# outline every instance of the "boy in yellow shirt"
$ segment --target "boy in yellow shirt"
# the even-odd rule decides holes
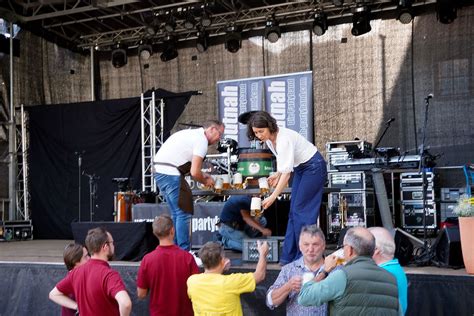
[[[187,281],[188,295],[190,297],[195,315],[219,315],[238,316],[243,315],[240,300],[240,294],[254,291],[257,283],[264,280],[266,273],[266,257],[269,251],[269,246],[267,242],[262,242],[258,241],[259,260],[255,272],[251,273],[235,273],[227,275],[221,274],[230,267],[230,260],[225,256],[223,247],[219,243],[213,242],[209,242],[204,245],[199,252],[205,271],[201,274],[196,274],[189,277]]]

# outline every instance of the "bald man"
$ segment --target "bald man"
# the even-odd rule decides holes
[[[406,313],[407,307],[407,290],[408,284],[406,275],[403,269],[400,265],[398,261],[394,256],[396,248],[394,240],[394,236],[390,233],[390,231],[382,227],[371,227],[369,230],[375,238],[376,242],[376,247],[372,258],[378,266],[383,268],[396,277],[400,303],[404,314]]]
[[[304,306],[318,306],[328,302],[329,310],[329,315],[336,315],[340,316],[349,315],[400,315],[401,310],[398,298],[397,282],[394,276],[377,265],[372,258],[375,248],[375,238],[366,228],[356,227],[348,230],[344,238],[344,256],[347,263],[344,267],[331,273],[323,280],[319,282],[315,279],[304,284],[298,296],[298,303]],[[337,259],[334,255],[326,256],[324,267],[326,272],[330,272],[335,268]]]

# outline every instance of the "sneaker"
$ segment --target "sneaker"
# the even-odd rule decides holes
[[[191,251],[188,252],[193,256],[197,266],[200,268],[202,268],[203,267],[202,260],[197,256],[195,252]]]

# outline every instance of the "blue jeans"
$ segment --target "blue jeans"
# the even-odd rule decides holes
[[[298,166],[294,169],[291,196],[289,217],[284,241],[282,254],[280,258],[280,263],[285,264],[293,261],[297,259],[302,255],[299,249],[299,237],[302,227],[307,225],[316,224],[318,217],[323,195],[324,187],[327,177],[326,163],[318,151],[310,160]]]
[[[254,238],[258,235],[259,231],[256,230],[246,224],[244,230],[242,231],[233,228],[223,223],[221,223],[219,227],[219,233],[221,234],[224,247],[238,251],[242,251],[243,247],[243,239]],[[267,222],[266,218],[262,216],[259,220],[261,226],[266,227]]]
[[[192,215],[183,211],[178,205],[180,182],[180,176],[176,175],[170,175],[155,173],[154,177],[161,194],[168,204],[173,221],[175,230],[175,243],[182,249],[189,251],[191,247],[190,238],[190,223]]]

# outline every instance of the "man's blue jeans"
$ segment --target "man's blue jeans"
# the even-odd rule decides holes
[[[192,215],[183,211],[178,205],[180,182],[180,176],[176,175],[170,175],[155,173],[154,177],[161,194],[169,206],[172,219],[173,219],[175,231],[175,243],[182,249],[189,251],[191,247],[189,230],[190,232],[190,223]]]
[[[244,231],[237,230],[221,222],[219,229],[219,233],[221,234],[224,247],[238,251],[243,251],[243,239],[254,238],[258,235],[259,232],[246,224],[244,230]],[[259,221],[262,227],[266,227],[267,221],[265,217],[260,217]]]

